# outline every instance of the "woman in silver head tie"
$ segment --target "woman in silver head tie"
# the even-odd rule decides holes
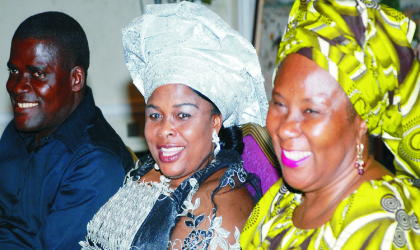
[[[251,122],[264,126],[268,105],[263,84],[263,79],[256,53],[252,45],[231,28],[219,17],[205,7],[187,2],[176,4],[147,6],[144,15],[132,21],[122,32],[126,63],[135,84],[146,99],[146,116],[145,135],[151,154],[141,159],[127,177],[124,186],[99,211],[88,225],[88,234],[85,242],[80,242],[84,249],[239,249],[239,235],[259,195],[258,179],[244,170],[240,156],[243,146],[240,125]],[[251,185],[256,192],[254,198],[248,190]]]

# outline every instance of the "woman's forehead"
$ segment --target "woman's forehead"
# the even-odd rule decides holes
[[[173,83],[175,84],[166,84],[159,87],[155,89],[150,97],[147,102],[147,104],[164,103],[171,104],[169,105],[175,106],[183,104],[193,104],[200,108],[205,108],[206,103],[211,106],[211,104],[206,101],[197,94],[189,87],[183,84]]]
[[[339,89],[344,92],[341,88],[340,84],[325,70],[311,60],[299,54],[289,54],[281,64],[275,80],[274,93],[282,88],[287,88],[288,92],[294,93],[298,90],[307,94],[314,95],[314,94],[327,97],[330,96]]]

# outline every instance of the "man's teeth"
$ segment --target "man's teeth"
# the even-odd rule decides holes
[[[161,148],[163,156],[170,156],[174,155],[178,153],[184,149],[184,147],[173,147],[169,148]]]
[[[312,153],[308,151],[289,151],[283,150],[284,154],[286,157],[286,158],[290,159],[294,161],[298,161],[310,155]]]
[[[29,108],[34,107],[38,105],[38,103],[18,103],[19,108]]]

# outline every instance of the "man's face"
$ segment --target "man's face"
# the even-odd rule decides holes
[[[10,72],[6,87],[11,99],[14,112],[14,119],[16,130],[23,132],[31,132],[36,133],[43,138],[49,134],[67,118],[74,108],[74,99],[72,87],[73,78],[70,70],[64,70],[60,63],[61,57],[58,48],[46,40],[28,39],[13,39],[11,47],[10,57],[7,65]]]

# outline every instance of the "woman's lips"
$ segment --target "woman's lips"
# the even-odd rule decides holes
[[[304,161],[307,160],[312,153],[309,151],[287,151],[283,149],[281,151],[281,160],[284,166],[291,168],[296,168],[303,164]]]
[[[158,147],[159,157],[160,161],[164,163],[170,163],[176,161],[181,155],[185,147],[171,147],[165,146],[167,147]]]

